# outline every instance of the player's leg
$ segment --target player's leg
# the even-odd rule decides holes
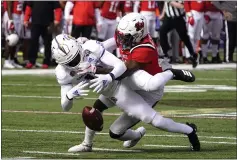
[[[202,37],[201,40],[201,47],[203,59],[204,64],[205,63],[209,63],[209,60],[207,58],[208,47],[209,33],[212,22],[211,20],[209,23],[204,22],[203,28],[201,36]]]
[[[104,18],[103,17],[103,22],[100,27],[100,30],[98,32],[98,40],[101,41],[105,40],[107,32],[109,28],[109,26],[108,21]]]
[[[168,81],[172,79],[185,81],[187,82],[191,82],[195,81],[195,76],[190,72],[185,70],[181,70],[172,69],[165,71],[157,74],[153,76],[146,72],[147,71],[139,70],[135,72],[130,76],[126,80],[129,85],[133,90],[137,90],[154,91],[158,90],[164,86]]]
[[[74,153],[79,152],[90,152],[92,151],[92,147],[94,138],[96,132],[92,130],[87,127],[86,126],[85,132],[84,139],[82,143],[69,148],[68,152]],[[102,112],[110,107],[114,106],[114,104],[110,99],[105,97],[106,96],[100,95],[98,99],[95,102],[93,106],[93,107],[97,109],[101,112]]]
[[[214,19],[212,24],[211,35],[211,40],[212,48],[211,46],[212,52],[212,63],[217,63],[218,61],[217,55],[218,51],[218,46],[220,42],[220,36],[223,25],[223,20],[222,22],[221,14],[220,17],[217,17],[217,19]],[[217,15],[218,16],[218,12]]]
[[[124,86],[123,82],[113,95],[113,97],[118,100],[114,103],[128,115],[138,119],[146,123],[153,125],[153,126],[169,132],[180,133],[187,134],[194,148],[194,150],[200,150],[200,144],[197,137],[195,129],[195,127],[190,127],[189,125],[175,122],[172,119],[166,118],[161,115],[157,112],[150,106],[145,101],[141,96],[131,90],[125,85]]]

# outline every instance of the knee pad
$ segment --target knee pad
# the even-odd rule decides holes
[[[117,134],[113,133],[110,129],[109,132],[110,137],[114,139],[119,139],[122,135],[123,137],[124,132],[123,134]]]

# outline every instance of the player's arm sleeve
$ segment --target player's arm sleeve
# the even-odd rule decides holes
[[[74,3],[70,1],[67,1],[65,6],[64,13],[64,17],[65,19],[69,19],[70,15],[70,11],[71,13],[73,6],[74,8]]]
[[[24,16],[24,22],[29,22],[29,20],[32,14],[32,6],[28,3],[27,2]]]
[[[127,68],[123,61],[122,61],[116,57],[111,53],[105,50],[104,53],[100,59],[102,63],[103,62],[105,64],[113,67],[113,70],[109,73],[113,74],[114,77],[112,78],[115,79],[122,75],[127,69]]]
[[[113,52],[113,49],[114,51],[117,47],[117,45],[114,37],[111,38],[107,40],[102,42],[103,47],[104,45],[105,50],[110,51],[108,52]]]
[[[63,110],[64,111],[68,111],[72,108],[73,104],[73,99],[70,100],[67,96],[67,92],[73,88],[72,84],[68,84],[64,85],[61,85],[61,106]]]

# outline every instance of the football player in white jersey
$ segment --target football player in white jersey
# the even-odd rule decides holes
[[[155,103],[161,99],[165,83],[169,80],[173,78],[173,73],[169,70],[165,72],[159,73],[163,78],[156,78],[158,83],[161,79],[161,82],[156,92],[145,92],[143,87],[145,85],[137,86],[135,81],[129,77],[120,81],[121,82],[114,80],[122,75],[127,69],[124,63],[103,48],[101,44],[92,40],[86,41],[83,45],[79,44],[77,40],[67,35],[62,34],[57,36],[52,43],[52,50],[53,56],[59,64],[56,68],[56,76],[61,87],[61,103],[63,110],[68,111],[72,107],[73,97],[86,96],[88,91],[86,90],[88,79],[90,79],[97,68],[96,65],[99,61],[114,68],[113,69],[103,70],[108,74],[102,75],[95,75],[98,77],[91,81],[95,87],[95,91],[102,93],[94,106],[98,106],[97,110],[104,111],[99,107],[110,107],[115,105],[125,112],[110,126],[110,137],[120,140],[125,141],[124,146],[127,147],[133,147],[141,138],[145,134],[145,130],[142,126],[135,131],[129,129],[132,125],[138,123],[140,120],[150,124],[158,128],[172,132],[187,134],[194,150],[200,150],[200,145],[196,133],[196,127],[191,124],[186,125],[186,124],[177,123],[168,118],[165,118],[155,111],[152,107]],[[88,151],[92,151],[92,142],[95,132],[87,128],[86,129],[86,136],[83,144],[75,146],[69,149],[69,152]],[[133,85],[137,91],[137,93],[132,90],[128,85],[128,83]],[[155,77],[148,74],[146,75],[150,77]],[[77,84],[73,88],[73,83]],[[145,80],[151,80],[145,78]]]

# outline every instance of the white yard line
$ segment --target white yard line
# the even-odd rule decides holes
[[[219,119],[231,119],[235,120],[236,119],[236,115],[232,114],[208,114],[211,116],[207,116],[206,114],[191,115],[189,114],[185,115],[181,115],[167,114],[161,112],[164,116],[178,118],[203,118],[214,119],[212,118]],[[76,115],[81,115],[81,113],[79,112],[57,112],[41,111],[34,111],[18,110],[2,110],[2,112],[9,113],[24,113],[41,114],[59,114]],[[121,113],[103,113],[104,116],[117,116],[121,115]]]
[[[191,65],[182,64],[172,65],[172,68],[177,69],[196,70],[217,70],[232,69],[236,69],[236,64],[234,63],[230,63],[226,64],[202,64],[197,66],[197,68],[193,69]],[[8,70],[4,69],[3,68],[2,73],[3,76],[8,75],[38,75],[42,76],[47,75],[45,76],[51,75],[55,75],[55,69],[46,69],[48,70],[42,69],[27,69],[29,70],[21,69],[23,70],[16,69]]]
[[[64,155],[77,156],[81,154],[75,153],[68,153],[54,152],[50,152],[36,151],[21,151],[24,153],[35,154],[39,154],[54,155]]]
[[[2,131],[9,132],[25,132],[42,133],[58,133],[75,134],[84,134],[84,132],[76,131],[68,131],[52,130],[31,130],[15,129],[6,129],[2,128]],[[180,138],[185,138],[188,136],[180,135],[167,135],[169,134],[165,135],[151,134],[146,134],[145,137],[172,137],[177,138],[175,137]],[[201,138],[219,139],[223,139],[236,140],[237,138],[235,137],[223,137],[217,136],[219,137],[215,136],[198,136]],[[98,135],[108,135],[108,133],[98,132],[95,133]]]
[[[2,95],[2,97],[6,97],[19,98],[37,98],[52,99],[60,99],[60,97],[58,96],[31,96],[17,95]],[[83,98],[77,98],[79,99],[94,100],[99,99],[97,98],[89,98],[91,97],[87,98],[85,97]]]
[[[172,145],[156,145],[150,144],[146,144],[142,146],[149,147],[154,147],[167,148],[187,148],[190,146],[186,146]]]

